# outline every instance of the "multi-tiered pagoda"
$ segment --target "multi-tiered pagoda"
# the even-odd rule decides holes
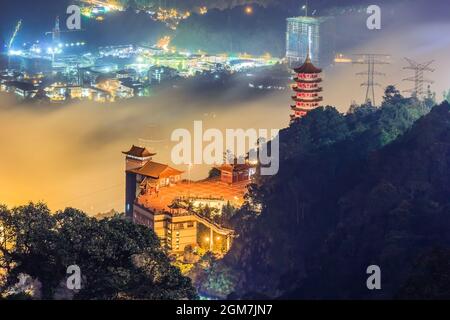
[[[320,93],[322,89],[319,84],[323,81],[320,77],[321,69],[314,66],[311,61],[310,57],[308,55],[303,65],[294,69],[294,70],[297,75],[294,79],[296,83],[293,88],[296,94],[292,97],[296,105],[290,106],[294,113],[291,116],[291,122],[298,118],[305,116],[310,111],[318,107],[323,99]]]

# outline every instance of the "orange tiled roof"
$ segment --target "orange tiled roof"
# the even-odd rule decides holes
[[[246,164],[222,164],[222,165],[217,167],[218,170],[228,172],[239,172],[247,170],[252,167],[252,165]]]
[[[127,155],[136,157],[143,158],[150,157],[156,155],[156,153],[150,153],[146,148],[133,145],[129,151],[123,152],[122,153]]]
[[[131,170],[132,172],[156,179],[162,178],[166,178],[171,176],[180,175],[184,172],[171,167],[165,164],[158,163],[153,161],[148,161],[143,167],[139,169]]]

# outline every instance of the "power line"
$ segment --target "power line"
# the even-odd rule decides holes
[[[355,75],[367,75],[367,81],[360,84],[366,88],[366,92],[365,103],[375,105],[375,86],[380,86],[380,84],[375,81],[375,76],[383,76],[386,74],[375,71],[376,65],[384,65],[390,63],[384,60],[387,59],[391,56],[384,54],[365,53],[363,54],[354,54],[357,58],[352,61],[353,64],[360,64],[367,65],[367,71],[358,73]]]
[[[56,202],[56,206],[57,205],[64,203],[70,203],[76,200],[78,200],[84,198],[93,196],[98,194],[99,193],[111,190],[119,187],[123,187],[125,185],[124,181],[123,183],[118,184],[107,187],[97,190],[92,191],[78,196],[70,199],[64,200],[60,200]]]

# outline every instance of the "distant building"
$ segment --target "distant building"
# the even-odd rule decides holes
[[[305,61],[308,53],[308,47],[310,47],[310,59],[315,65],[327,66],[333,62],[335,47],[334,26],[334,19],[329,17],[312,17],[303,16],[299,17],[287,18],[286,49],[286,56],[288,63],[291,68],[296,67]]]
[[[0,73],[0,92],[7,92],[9,87],[9,84],[16,79],[15,78],[15,77],[6,73],[2,73],[1,75]]]
[[[11,81],[13,82],[6,83],[4,84],[7,92],[13,93],[21,99],[30,99],[34,98],[38,91],[38,90],[37,86],[36,86],[31,83],[27,82]]]
[[[97,88],[103,90],[109,93],[111,96],[113,100],[117,98],[122,99],[126,99],[134,97],[134,88],[124,85],[120,80],[116,79],[106,79],[99,82],[99,83],[94,86]]]
[[[251,180],[251,178],[256,172],[256,166],[251,164],[247,161],[242,164],[238,164],[236,159],[233,164],[225,163],[217,168],[220,172],[220,177],[221,181],[226,183],[231,184],[243,181],[247,181]]]
[[[135,69],[124,69],[124,70],[120,70],[116,72],[116,78],[119,79],[131,79],[134,81],[136,81],[138,79],[138,75]]]
[[[150,68],[148,72],[148,76],[149,84],[159,84],[168,80],[174,79],[175,78],[179,75],[177,70],[173,68],[162,66],[154,66]]]
[[[120,79],[122,86],[126,87],[132,90],[133,90],[134,94],[132,94],[136,97],[145,96],[146,94],[146,86],[144,86],[144,84],[138,81],[136,81],[130,78],[122,78],[124,79]]]
[[[76,99],[80,100],[83,99],[87,99],[90,97],[91,93],[89,88],[84,88],[80,86],[76,85],[70,85],[60,82],[56,82],[44,88],[45,93],[50,102],[55,103],[65,102],[70,99]]]
[[[22,70],[30,74],[38,74],[36,73],[51,74],[52,72],[52,61],[48,59],[41,58],[37,58],[21,57],[21,70]]]
[[[97,87],[89,87],[87,88],[83,88],[83,96],[86,97],[90,100],[92,100],[96,102],[112,102],[114,101],[114,97],[112,96],[110,92]]]

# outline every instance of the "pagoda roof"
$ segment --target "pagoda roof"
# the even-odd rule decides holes
[[[305,88],[300,88],[296,86],[293,86],[293,90],[297,92],[303,92],[307,93],[316,92],[321,92],[323,89],[320,87],[307,89]]]
[[[307,108],[302,108],[295,105],[290,108],[294,111],[301,111],[308,112],[318,107],[319,106],[314,106]]]
[[[305,73],[309,74],[314,73],[321,73],[322,71],[322,69],[315,67],[312,62],[309,56],[310,55],[308,55],[304,63],[300,67],[294,68],[294,71],[297,73]]]
[[[301,102],[319,102],[323,100],[323,98],[321,97],[311,98],[313,99],[305,98],[306,99],[297,98],[296,96],[292,96],[292,98],[294,101]]]
[[[318,83],[322,82],[322,78],[310,79],[301,79],[297,77],[295,77],[294,80],[295,82],[300,83]]]
[[[155,179],[166,178],[173,176],[180,175],[184,172],[179,170],[178,170],[169,166],[170,165],[164,164],[163,164],[151,161],[148,161],[142,168],[130,170],[130,172],[136,173],[141,175]]]
[[[133,145],[129,151],[123,152],[122,153],[132,157],[145,158],[154,156],[157,153],[152,153],[148,151],[145,147],[141,147]]]

